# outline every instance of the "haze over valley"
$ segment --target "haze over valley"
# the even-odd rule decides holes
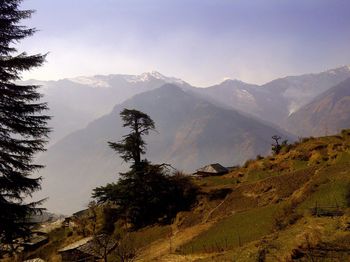
[[[47,167],[40,172],[44,176],[43,189],[39,196],[49,196],[46,206],[51,210],[70,213],[87,205],[92,188],[117,179],[118,173],[126,169],[127,165],[108,148],[107,141],[118,141],[125,133],[119,115],[123,108],[134,108],[147,113],[155,120],[157,132],[153,132],[147,139],[148,146],[147,159],[156,163],[168,163],[180,170],[191,173],[200,167],[209,163],[220,163],[226,166],[238,165],[259,154],[264,156],[270,152],[272,135],[278,135],[293,142],[298,136],[333,134],[350,124],[346,117],[349,106],[347,96],[350,74],[349,66],[344,66],[323,72],[280,78],[260,86],[250,84],[237,80],[227,80],[216,85],[205,88],[194,87],[185,81],[174,77],[167,77],[155,71],[138,75],[115,75],[83,77],[53,81],[43,81],[29,80],[25,82],[42,84],[42,91],[50,105],[50,114],[54,116],[49,124],[53,129],[50,140],[48,151],[41,155],[38,161]],[[331,111],[337,116],[327,117],[317,126],[312,121],[315,111],[308,113],[311,117],[305,117],[304,109],[319,101],[321,97],[330,93],[334,89],[342,99],[342,108]],[[320,104],[317,110],[329,110],[330,104]],[[303,115],[303,121],[295,120],[299,114]],[[341,119],[336,124],[333,119]],[[66,184],[68,178],[70,183]]]

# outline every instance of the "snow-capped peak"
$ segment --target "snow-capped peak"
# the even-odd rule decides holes
[[[166,77],[159,73],[160,72],[154,71],[150,71],[152,72],[148,72],[142,73],[142,74],[138,76],[141,81],[148,81],[153,78],[161,80],[166,80]]]
[[[66,79],[72,82],[92,87],[101,88],[106,88],[111,87],[111,80],[115,78],[123,79],[130,83],[137,83],[148,82],[154,80],[160,80],[165,83],[184,84],[185,82],[180,79],[175,78],[171,77],[167,77],[156,71],[152,71],[150,72],[146,72],[139,75],[108,75],[82,76]]]
[[[345,65],[347,66],[344,66],[333,69],[326,71],[328,73],[334,75],[341,72],[350,72],[350,65]]]
[[[237,79],[233,79],[226,77],[226,79],[225,77],[221,83],[222,84],[233,84],[231,83],[240,84],[246,84],[246,83],[242,81]]]
[[[146,72],[139,75],[127,75],[125,76],[125,80],[132,83],[143,82],[145,82],[150,81],[154,79],[161,80],[167,83],[176,83],[183,84],[184,82],[180,79],[175,78],[171,77],[167,77],[156,71],[152,71],[150,72]]]
[[[101,87],[105,88],[110,87],[109,83],[103,80],[98,78],[95,76],[90,77],[80,76],[81,77],[77,77],[69,79],[72,82],[76,83],[93,87]]]
[[[153,77],[157,79],[162,79],[164,80],[168,78],[166,77],[160,73],[156,71],[152,71],[148,73],[143,73]]]

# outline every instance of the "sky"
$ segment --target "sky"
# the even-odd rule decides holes
[[[262,84],[279,77],[322,71],[350,64],[350,0],[182,0],[23,0],[22,9],[36,9],[31,19],[22,21],[24,25],[38,29],[35,35],[22,41],[17,45],[18,51],[25,51],[30,54],[39,53],[48,53],[45,65],[23,74],[23,79],[54,80],[64,78],[102,74],[138,74],[155,70],[167,76],[178,77],[196,86],[208,86],[222,82],[225,78],[237,79],[251,83]]]

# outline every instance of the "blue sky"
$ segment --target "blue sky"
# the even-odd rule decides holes
[[[115,73],[138,74],[147,71],[157,70],[165,75],[178,77],[198,86],[207,86],[220,82],[225,78],[239,79],[247,82],[261,84],[278,77],[326,70],[336,67],[350,64],[350,0],[183,0],[24,0],[21,7],[37,10],[32,19],[22,22],[29,26],[36,27],[39,31],[32,37],[22,41],[18,48],[29,53],[49,53],[46,64],[40,68],[24,74],[23,78],[54,79],[84,75],[107,74]]]

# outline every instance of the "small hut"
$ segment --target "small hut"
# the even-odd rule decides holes
[[[195,174],[198,176],[204,177],[209,176],[218,176],[223,175],[229,172],[229,170],[218,163],[214,163],[216,164],[211,164],[203,167],[197,170]]]
[[[98,260],[99,259],[95,252],[90,252],[86,247],[93,239],[93,237],[86,237],[63,248],[57,251],[60,253],[63,262],[74,261],[80,261],[93,262]]]
[[[117,243],[116,241],[109,241],[108,237],[102,235],[91,237],[87,237],[78,241],[67,246],[62,249],[58,250],[62,258],[62,262],[79,262],[77,261],[91,262],[100,261],[101,255],[104,251],[108,254],[114,249]],[[102,250],[105,248],[106,250]]]
[[[29,239],[25,240],[22,244],[22,245],[26,251],[33,251],[40,247],[49,242],[49,238],[47,234],[43,232],[37,231],[38,232],[33,232]]]

